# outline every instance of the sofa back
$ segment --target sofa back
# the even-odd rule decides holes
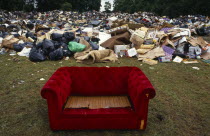
[[[71,95],[75,95],[92,96],[100,96],[104,95],[108,96],[113,95],[128,95],[128,79],[130,71],[135,67],[109,67],[111,68],[103,67],[68,67],[72,81],[71,89]]]

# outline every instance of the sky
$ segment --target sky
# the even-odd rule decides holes
[[[109,1],[112,5],[111,11],[112,9],[113,11],[113,1],[115,0],[101,0],[101,5],[102,5],[100,10],[102,11],[106,10],[104,8],[105,2]]]

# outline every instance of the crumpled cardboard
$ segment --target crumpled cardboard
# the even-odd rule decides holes
[[[170,28],[174,27],[174,25],[164,22],[160,29],[165,28]]]
[[[98,36],[100,40],[99,43],[99,45],[111,38],[111,34],[108,34],[104,32],[99,32],[99,36]]]
[[[112,34],[116,34],[114,35],[124,33],[128,31],[128,25],[122,25],[124,26],[117,27],[107,31],[109,32],[107,33]]]
[[[86,46],[85,50],[84,48],[85,51],[91,48],[92,48],[89,43],[85,40],[84,40],[83,36],[81,39],[80,37],[80,44],[82,44]]]
[[[135,32],[140,38],[144,39],[146,35],[146,32],[139,29],[140,30],[136,30]]]
[[[150,28],[147,32],[146,37],[144,38],[149,39],[155,39],[157,34],[157,30],[154,28]]]
[[[88,21],[84,19],[82,20],[76,20],[75,23],[78,24],[86,23]]]
[[[50,30],[49,32],[45,33],[45,35],[46,39],[51,40],[51,34],[54,33],[54,29]]]
[[[181,32],[181,30],[179,29],[170,29],[172,30],[168,30],[168,34],[172,36],[175,36],[176,34]]]
[[[46,35],[42,35],[42,36],[37,37],[37,39],[36,43],[39,43],[43,41],[46,37]]]
[[[28,41],[33,43],[35,41],[30,37],[28,37]]]
[[[167,45],[170,45],[175,48],[175,47],[174,43],[167,38],[166,41]]]
[[[153,59],[161,56],[165,56],[165,52],[163,51],[162,47],[157,47],[152,50],[143,55],[141,54],[138,55],[138,60],[143,60],[144,58]]]
[[[128,23],[128,27],[133,30],[137,29],[145,25],[141,24]]]
[[[141,26],[140,30],[145,32],[146,33],[149,29],[150,28],[142,27]]]
[[[167,34],[169,34],[174,38],[182,36],[186,36],[191,37],[191,31],[189,29],[181,28],[175,28],[167,31],[170,32]]]
[[[205,41],[204,40],[202,37],[198,37],[197,39],[198,45],[201,45],[199,46],[203,47],[207,46],[208,43]]]
[[[142,62],[150,65],[154,65],[158,64],[158,61],[150,59],[144,58]]]
[[[130,41],[134,44],[136,49],[139,49],[141,45],[142,45],[144,41],[137,33],[133,33],[130,39]]]
[[[125,32],[125,33],[114,36],[101,44],[102,47],[107,48],[114,50],[114,45],[117,45],[130,44],[130,40],[128,39],[130,39],[130,35],[129,32]]]
[[[152,49],[138,49],[137,52],[139,54],[144,54],[151,50]]]
[[[1,46],[6,48],[13,49],[13,44],[17,43],[19,40],[19,39],[13,37],[15,36],[11,35],[9,36],[8,36],[2,40],[2,45]]]
[[[189,41],[188,42],[193,46],[197,46],[198,44],[197,38],[191,37]]]
[[[153,44],[147,45],[143,44],[140,46],[140,49],[152,49],[156,46]]]
[[[100,62],[107,62],[109,61],[114,62],[118,60],[113,50],[105,49],[107,50],[93,50],[89,52],[86,52],[87,54],[84,53],[82,56],[77,56],[74,58],[78,61],[76,62],[81,62],[86,64],[90,64]]]

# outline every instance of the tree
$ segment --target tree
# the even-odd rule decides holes
[[[72,4],[68,2],[64,2],[61,6],[61,9],[65,11],[69,11],[72,10]]]
[[[0,0],[0,9],[11,11],[22,11],[22,10],[26,11],[30,11],[34,10],[34,5],[36,5],[37,10],[42,12],[46,11],[57,10],[61,9],[68,10],[73,9],[71,10],[82,12],[86,11],[90,11],[94,10],[99,11],[101,6],[101,0]],[[71,4],[72,6],[69,5]]]
[[[107,3],[106,1],[104,7],[106,12],[110,12],[111,8],[111,3],[108,1]]]
[[[114,0],[114,11],[119,11],[131,13],[140,11],[144,11],[153,12],[161,16],[166,15],[170,17],[177,17],[181,15],[193,15],[200,14],[209,16],[210,6],[210,1],[208,0],[178,0],[174,1],[168,0]]]
[[[23,6],[25,5],[25,1],[23,0],[1,0],[0,7],[0,9],[2,9],[10,11],[15,11],[19,10],[19,11],[23,10]]]
[[[24,11],[29,12],[34,10],[35,8],[36,0],[24,0],[25,2],[23,8]]]
[[[65,2],[65,0],[58,0],[60,1],[56,0],[37,0],[38,11],[49,11],[59,9],[61,8],[61,4]]]
[[[62,7],[65,2],[67,2],[71,4],[72,6],[72,10],[81,12],[94,10],[99,11],[100,9],[101,4],[101,0],[58,0],[60,1],[56,0],[37,0],[38,5],[36,6],[38,6],[38,10],[41,11],[48,11],[57,9],[61,9],[64,7]]]

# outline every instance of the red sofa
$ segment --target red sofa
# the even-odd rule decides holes
[[[148,79],[145,75],[139,68],[135,67],[109,67],[111,68],[103,67],[63,67],[58,69],[46,83],[42,89],[41,94],[43,98],[47,99],[50,128],[53,130],[90,129],[145,129],[147,124],[148,106],[149,100],[155,96],[155,91],[152,85]],[[70,95],[93,96],[107,96],[124,95],[128,95],[131,101],[132,107],[128,108],[118,108],[84,109],[63,109],[67,99]]]

